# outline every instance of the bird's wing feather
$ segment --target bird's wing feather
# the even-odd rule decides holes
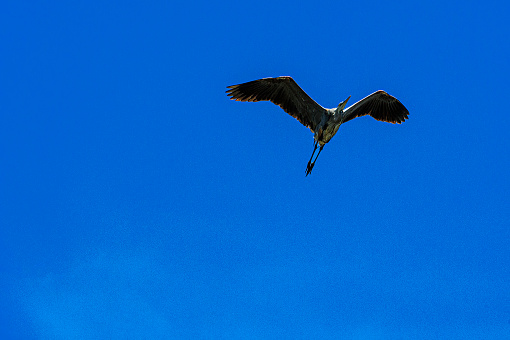
[[[326,110],[303,91],[291,77],[285,76],[274,78],[265,78],[227,87],[230,88],[226,92],[230,99],[238,101],[249,101],[253,102],[262,101],[270,101],[279,106],[286,112],[295,118],[304,125],[314,131],[315,127],[320,123],[321,117]]]
[[[344,116],[343,123],[354,118],[366,115],[370,115],[377,120],[383,121],[395,124],[396,123],[400,124],[405,121],[408,117],[409,112],[399,100],[385,92],[386,91],[379,90],[362,99],[351,106],[344,110]]]

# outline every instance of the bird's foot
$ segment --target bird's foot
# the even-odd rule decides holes
[[[315,163],[313,163],[309,162],[307,166],[306,173],[305,177],[309,175],[311,173]]]

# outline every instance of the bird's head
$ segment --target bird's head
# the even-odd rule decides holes
[[[342,112],[344,109],[347,103],[351,96],[348,97],[348,98],[339,104],[337,108],[337,112]]]

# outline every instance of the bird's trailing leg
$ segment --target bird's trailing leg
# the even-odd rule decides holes
[[[316,140],[314,144],[314,149],[312,154],[308,163],[308,167],[310,165],[314,155],[317,148],[318,143]]]
[[[315,142],[314,147],[314,149],[311,157],[307,165],[306,174],[305,176],[308,176],[311,172],[318,157],[324,146],[324,145],[321,146],[318,153],[317,154],[314,161],[312,162],[313,157],[317,148],[317,146],[318,142]]]

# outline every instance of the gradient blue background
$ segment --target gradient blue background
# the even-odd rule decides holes
[[[270,1],[253,2],[83,1],[12,1],[2,5],[0,57],[0,225],[0,337],[28,339],[184,338],[223,339],[304,338],[353,339],[510,339],[510,223],[509,176],[509,6],[505,1],[349,2]],[[324,107],[334,107],[351,94],[351,104],[379,88],[399,98],[410,111],[410,119],[402,125],[390,125],[363,116],[344,125],[322,153],[310,177],[303,174],[314,144],[312,133],[272,103],[241,103],[227,100],[226,86],[265,77],[291,75],[309,95]]]

